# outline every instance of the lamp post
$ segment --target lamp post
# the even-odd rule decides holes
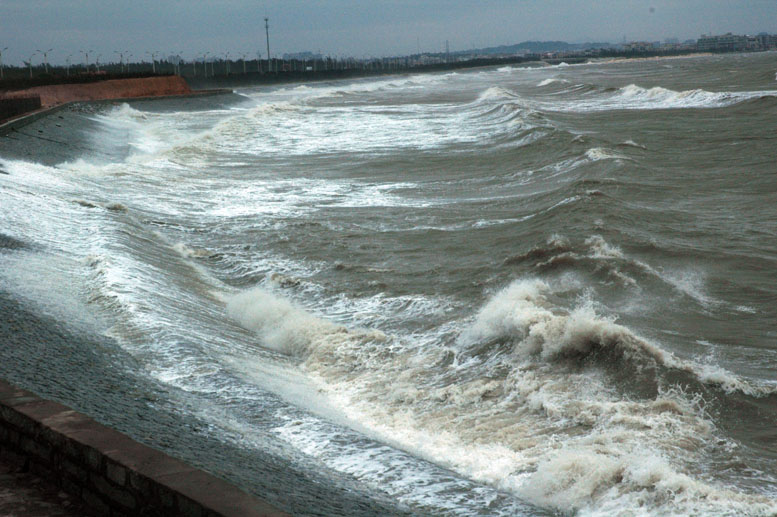
[[[180,76],[180,65],[182,61],[182,57],[183,51],[178,51],[180,52],[174,52],[173,54],[173,58],[174,74]]]
[[[230,71],[230,69],[229,52],[226,52],[225,57],[225,71],[227,76],[229,75]]]
[[[130,60],[133,55],[127,51],[128,56],[127,54],[126,72],[129,73],[130,71]]]
[[[123,52],[118,51],[114,51],[114,53],[118,54],[120,57],[120,68],[122,74],[124,71],[124,67]]]
[[[85,68],[87,73],[89,70],[89,59],[88,61],[89,56],[89,52],[94,52],[91,50],[81,50],[80,52],[85,55]]]
[[[30,78],[31,80],[33,76],[32,65],[32,58],[38,53],[36,52],[32,54],[31,54],[28,62]]]
[[[69,76],[70,69],[71,63],[72,53],[68,55],[66,59],[66,75]]]
[[[98,74],[100,71],[100,67],[99,60],[101,56],[101,54],[98,54],[97,58],[96,56],[96,70]]]
[[[146,54],[148,54],[151,56],[152,60],[152,73],[156,74],[155,63],[156,60],[155,57],[157,53],[158,52],[146,52]]]
[[[35,51],[42,54],[44,58],[44,65],[45,73],[48,74],[47,54],[53,50],[54,49],[49,49],[45,51],[42,51],[38,49]]]
[[[2,52],[8,49],[8,47],[6,47],[1,50],[0,51],[0,80],[4,79],[3,78],[3,69],[2,56]]]
[[[207,57],[209,53],[210,52],[205,52],[203,56],[203,61],[204,75],[207,79],[208,74],[207,65]]]

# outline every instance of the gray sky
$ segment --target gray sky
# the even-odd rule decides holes
[[[447,39],[452,50],[517,43],[526,40],[563,40],[571,42],[638,40],[660,41],[668,37],[696,38],[703,33],[777,33],[777,0],[437,0],[421,1],[399,0],[69,0],[0,0],[0,48],[9,47],[2,55],[4,63],[19,65],[38,49],[51,49],[48,62],[63,64],[70,53],[74,64],[84,61],[82,50],[91,50],[90,63],[100,54],[100,62],[119,61],[115,51],[131,51],[133,61],[151,60],[147,52],[181,53],[186,60],[207,53],[223,56],[228,50],[233,57],[245,53],[254,58],[258,50],[265,51],[263,16],[269,16],[272,54],[310,50],[332,55],[375,56],[415,53],[418,47],[423,51],[442,51]],[[42,55],[36,55],[32,63],[42,62]]]

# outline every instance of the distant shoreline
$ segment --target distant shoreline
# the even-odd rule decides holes
[[[545,65],[625,62],[641,60],[683,59],[718,55],[712,52],[648,53],[637,55],[619,52],[603,56],[572,56],[542,59],[533,57],[488,58],[449,63],[441,63],[422,66],[373,69],[359,69],[355,68],[309,71],[252,72],[232,74],[218,74],[211,77],[166,75],[143,75],[115,79],[112,74],[103,79],[89,75],[87,82],[73,82],[72,78],[52,78],[52,84],[41,84],[41,80],[30,80],[35,86],[3,92],[0,81],[0,103],[16,98],[28,100],[33,96],[40,95],[40,109],[28,109],[20,113],[5,114],[0,105],[0,133],[7,132],[9,124],[21,121],[31,116],[36,119],[52,110],[74,102],[134,100],[173,97],[231,93],[231,88],[281,84],[332,81],[396,75],[419,74],[521,64]],[[20,86],[25,83],[16,81]],[[63,79],[65,83],[56,83]]]

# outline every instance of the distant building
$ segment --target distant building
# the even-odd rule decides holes
[[[735,35],[731,33],[727,33],[723,35],[713,36],[702,35],[697,42],[698,51],[737,51],[746,50],[748,47],[748,37],[741,35]]]
[[[645,52],[654,50],[654,44],[651,42],[637,41],[634,41],[623,44],[623,50],[627,52]]]
[[[765,50],[777,48],[777,36],[761,33],[757,36],[737,35],[731,33],[727,33],[723,35],[712,36],[702,35],[697,42],[698,51],[750,51]]]
[[[761,33],[754,37],[761,49],[773,49],[777,48],[777,35],[770,35],[766,33]]]

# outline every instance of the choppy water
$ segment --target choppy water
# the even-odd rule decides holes
[[[246,452],[235,471],[251,486],[251,454],[271,454],[313,476],[329,476],[403,512],[441,515],[630,514],[771,515],[777,512],[777,159],[777,55],[770,53],[529,68],[511,67],[241,91],[242,101],[181,110],[152,103],[124,105],[80,115],[79,148],[68,161],[47,165],[0,150],[1,287],[27,305],[80,332],[105,336],[103,356],[120,353],[129,357],[117,389],[128,397],[133,383],[148,383],[162,390],[177,409],[178,417],[205,425],[192,433]],[[211,471],[230,472],[230,457],[200,459]],[[275,495],[274,503],[302,512]]]

